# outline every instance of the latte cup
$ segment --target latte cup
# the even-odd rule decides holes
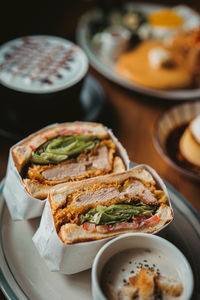
[[[84,52],[77,46],[73,43],[62,38],[50,36],[38,35],[40,36],[29,36],[16,39],[5,44],[0,47],[0,92],[2,97],[1,106],[3,113],[1,118],[0,127],[12,132],[24,135],[43,126],[59,121],[70,121],[81,118],[82,109],[79,98],[81,88],[88,69],[88,60]]]

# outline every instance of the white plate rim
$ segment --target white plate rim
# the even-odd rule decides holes
[[[83,49],[88,57],[89,61],[93,68],[103,75],[107,78],[121,86],[133,91],[149,96],[164,99],[162,100],[179,101],[183,101],[194,100],[200,97],[200,88],[194,89],[188,89],[169,91],[165,91],[148,88],[144,87],[140,85],[127,80],[117,74],[98,58],[89,46],[87,42],[88,28],[88,24],[86,20],[90,19],[93,13],[99,10],[97,9],[93,9],[83,14],[81,17],[76,30],[76,39],[78,43]],[[151,8],[161,8],[166,6],[158,4],[152,4],[144,2],[134,2],[134,4],[137,8],[141,7]]]

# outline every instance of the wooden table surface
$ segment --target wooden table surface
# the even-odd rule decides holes
[[[90,72],[99,82],[103,88],[106,95],[106,104],[98,120],[113,129],[114,133],[122,143],[126,149],[131,160],[137,163],[145,163],[155,168],[160,175],[183,195],[192,206],[200,213],[200,183],[195,182],[184,176],[174,169],[161,158],[153,144],[153,136],[155,123],[161,114],[177,103],[164,101],[165,100],[152,99],[129,91],[113,83],[99,74],[94,69],[90,68]],[[56,23],[58,26],[49,32],[45,27],[41,33],[53,34],[70,38],[73,36],[79,16],[91,5],[91,3],[78,1],[76,2],[80,2],[78,8],[75,4],[71,6],[71,10],[65,11],[60,21]],[[0,180],[5,177],[9,148],[14,142],[0,136]],[[4,299],[4,296],[0,293],[0,299]],[[20,30],[17,35],[23,35]],[[27,33],[32,34],[31,30]],[[8,34],[9,38],[13,36]]]

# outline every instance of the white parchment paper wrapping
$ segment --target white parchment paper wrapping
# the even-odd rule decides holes
[[[27,192],[23,183],[22,178],[17,169],[14,163],[11,152],[12,148],[10,150],[8,163],[6,176],[4,188],[3,193],[11,216],[13,220],[18,220],[29,219],[41,216],[45,205],[46,200],[41,200],[33,197]],[[116,146],[117,151],[122,158],[125,164],[127,170],[129,167],[129,159],[126,151],[121,144],[114,135],[110,129],[108,129],[109,134]],[[60,124],[56,123],[44,128],[50,128]],[[36,133],[38,133],[42,130],[40,130]],[[31,136],[24,139],[25,140]]]
[[[34,198],[28,194],[26,190],[21,177],[15,165],[11,154],[11,150],[10,150],[8,163],[6,176],[4,188],[3,193],[11,216],[13,220],[19,220],[28,219],[36,217],[41,216],[46,200],[42,200]]]
[[[64,274],[71,274],[75,273],[91,268],[94,258],[101,247],[113,237],[111,237],[97,241],[86,242],[68,245],[64,244],[61,240],[57,234],[54,224],[54,222],[50,207],[49,201],[47,201],[43,212],[40,225],[38,229],[33,237],[33,241],[38,251],[45,261],[48,267],[52,271],[56,271],[60,272]],[[169,203],[170,207],[171,207],[169,196],[167,189],[164,183],[160,177],[155,170],[150,167],[146,165],[139,165],[134,168],[144,168],[148,170],[153,176],[157,183],[160,188],[164,191]],[[166,227],[170,223],[166,223],[160,230],[153,232],[156,233]]]

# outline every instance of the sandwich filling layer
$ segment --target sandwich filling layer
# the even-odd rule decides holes
[[[138,202],[134,203],[135,202],[130,202],[129,204],[123,203],[114,204],[108,207],[104,206],[97,206],[97,208],[89,210],[89,211],[81,216],[81,222],[83,229],[88,231],[92,233],[95,232],[102,233],[106,233],[115,232],[120,230],[135,229],[148,226],[151,226],[158,223],[160,221],[160,217],[157,213],[158,206],[151,206],[142,204]]]
[[[93,149],[100,141],[95,135],[89,134],[78,134],[76,135],[71,135],[63,136],[59,135],[51,139],[44,143],[40,146],[33,152],[31,160],[33,163],[46,164],[55,164],[66,160],[78,155],[84,151]]]
[[[101,175],[104,175],[115,171],[116,167],[124,171],[125,167],[120,157],[116,155],[116,149],[115,145],[108,135],[103,138],[99,138],[95,134],[85,133],[79,134],[71,134],[63,135],[59,134],[51,138],[50,138],[38,147],[32,146],[33,150],[31,158],[24,177],[24,182],[28,191],[32,193],[29,187],[36,190],[38,184],[45,186],[48,190],[48,187],[59,183],[70,181],[76,181]],[[42,199],[47,196],[45,192],[42,196],[38,196],[36,197]]]
[[[63,242],[68,243],[67,239],[64,238],[67,232],[71,234],[73,230],[82,230],[89,234],[100,234],[115,233],[120,231],[133,230],[144,228],[151,227],[157,224],[161,221],[161,211],[169,208],[164,191],[157,189],[155,181],[149,182],[132,177],[130,177],[123,180],[114,180],[110,182],[99,182],[93,183],[87,187],[83,185],[81,188],[74,189],[73,193],[68,193],[65,199],[60,201],[58,195],[54,196],[54,202],[50,198],[50,202],[56,229]],[[55,202],[56,198],[58,200],[57,205]],[[87,239],[90,240],[89,236]]]
[[[90,151],[86,150],[76,157],[70,159],[57,164],[58,165],[53,164],[45,165],[32,164],[28,171],[28,177],[31,178],[36,179],[40,181],[45,181],[49,184],[56,181],[64,181],[68,178],[73,177],[83,176],[87,177],[87,173],[92,176],[93,172],[94,176],[97,171],[103,172],[103,170],[107,170],[108,173],[112,168],[112,163],[113,155],[115,150],[113,142],[111,140],[107,140],[98,144],[94,149]]]

